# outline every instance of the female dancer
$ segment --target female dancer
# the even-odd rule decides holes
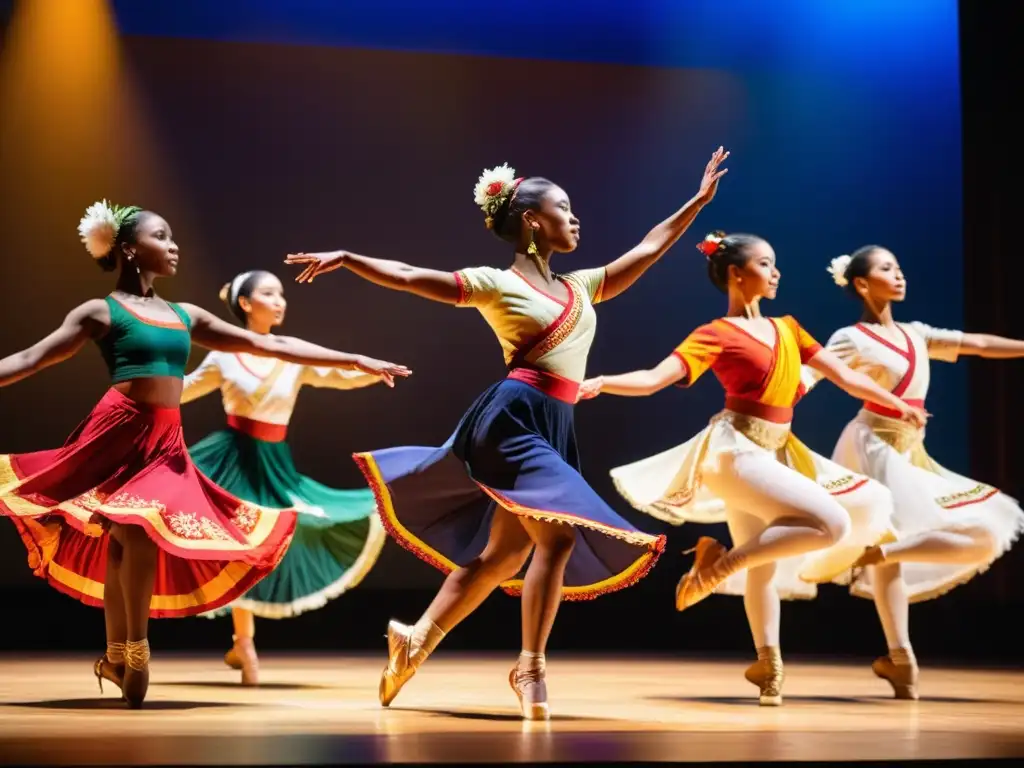
[[[549,268],[552,254],[574,252],[579,242],[579,223],[562,188],[543,178],[516,179],[506,164],[482,174],[474,192],[489,228],[516,249],[510,269],[470,268],[451,274],[342,252],[288,256],[287,263],[309,265],[297,278],[301,282],[342,266],[379,285],[416,294],[440,302],[478,309],[500,339],[509,377],[486,390],[469,409],[448,441],[441,448],[404,447],[356,455],[376,495],[387,528],[399,543],[449,575],[439,593],[414,627],[391,621],[388,630],[389,660],[380,680],[380,702],[386,707],[445,635],[499,586],[522,599],[522,653],[508,678],[526,719],[548,719],[544,650],[561,599],[582,600],[627,587],[644,577],[663,549],[664,537],[642,533],[620,517],[593,491],[580,474],[572,414],[597,323],[592,304],[620,295],[663,255],[714,196],[726,154],[720,147],[708,162],[697,195],[649,233],[639,245],[606,267],[556,275]],[[524,580],[515,578],[533,552]]]
[[[901,564],[904,579],[883,586],[894,614],[896,637],[890,640],[888,656],[875,660],[874,669],[893,683],[898,695],[914,695],[919,674],[908,634],[908,603],[932,599],[973,578],[1009,549],[1024,527],[1024,514],[1015,501],[987,485],[949,471],[934,461],[923,448],[924,430],[903,420],[892,410],[869,401],[840,436],[832,457],[837,463],[879,481],[891,490],[894,500],[894,524],[900,540],[871,547],[855,565]],[[860,323],[835,331],[826,348],[855,370],[859,370],[911,406],[924,407],[930,376],[930,359],[955,362],[961,354],[1003,359],[1024,357],[1024,342],[1000,337],[939,329],[918,322],[898,323],[893,319],[892,303],[905,299],[907,283],[894,254],[879,246],[870,245],[833,260],[829,270],[835,282],[864,304]],[[854,585],[854,593],[868,598],[884,585],[872,585],[871,568]],[[804,381],[809,389],[819,378],[816,371],[806,370]],[[903,658],[908,662],[894,667],[895,663]]]
[[[215,432],[189,449],[197,468],[226,491],[248,502],[273,507],[294,507],[300,511],[293,540],[278,567],[230,607],[234,626],[233,646],[224,659],[229,666],[242,671],[242,684],[258,684],[258,659],[254,645],[255,615],[278,619],[315,609],[359,583],[376,561],[386,536],[377,514],[372,490],[334,490],[298,473],[284,437],[300,388],[305,385],[343,389],[360,388],[381,382],[383,378],[354,369],[319,368],[214,351],[183,381],[182,404],[220,389],[229,429]],[[283,323],[286,305],[280,280],[267,271],[248,271],[237,276],[221,291],[221,297],[237,320],[255,334],[266,335]],[[224,609],[206,615],[211,617],[223,615]]]
[[[693,567],[678,583],[675,606],[681,611],[708,596],[720,586],[727,593],[742,594],[759,661],[747,669],[746,678],[759,687],[761,704],[780,705],[784,672],[779,646],[780,598],[813,597],[816,583],[831,581],[847,571],[863,549],[890,534],[891,498],[884,487],[810,452],[791,432],[792,410],[802,394],[801,365],[806,363],[853,396],[886,405],[914,425],[924,424],[925,416],[827,352],[790,316],[768,319],[760,314],[760,300],[775,298],[780,277],[772,247],[754,235],[713,233],[699,246],[708,258],[709,277],[729,297],[726,316],[698,328],[667,358],[653,369],[585,381],[585,398],[601,392],[627,396],[648,396],[678,381],[688,387],[711,368],[726,391],[725,407],[700,434],[679,447],[611,472],[618,489],[637,509],[674,524],[727,520],[734,547],[730,551],[707,536],[698,541]],[[883,582],[899,578],[898,569],[882,569],[876,577]]]
[[[93,338],[110,370],[112,387],[60,449],[0,457],[0,512],[12,518],[28,550],[30,568],[55,587],[89,605],[104,605],[108,651],[95,665],[95,674],[119,685],[129,706],[140,707],[148,687],[148,617],[180,617],[215,609],[237,598],[273,569],[287,547],[295,525],[295,510],[271,509],[245,503],[211,483],[191,464],[182,436],[178,406],[191,339],[212,349],[274,357],[290,362],[352,368],[388,378],[409,375],[402,366],[327,349],[298,339],[258,334],[232,326],[194,305],[169,303],[154,294],[154,280],[175,275],[180,255],[168,224],[160,215],[134,207],[110,207],[105,201],[89,207],[78,229],[90,254],[105,271],[121,268],[115,291],[103,299],[88,301],[71,311],[58,329],[31,347],[0,360],[0,386],[6,386],[74,355]]]

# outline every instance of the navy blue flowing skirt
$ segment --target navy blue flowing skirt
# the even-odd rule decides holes
[[[517,516],[573,526],[576,534],[575,546],[565,572],[562,596],[568,600],[586,600],[633,585],[647,573],[664,549],[665,537],[642,532],[621,517],[597,495],[580,474],[572,406],[522,382],[506,379],[488,388],[467,411],[451,438],[441,447],[400,447],[353,455],[377,498],[378,511],[386,529],[402,546],[446,573],[466,564],[481,554],[488,540],[491,523],[497,504]],[[508,594],[521,595],[522,579],[518,577],[500,585]]]

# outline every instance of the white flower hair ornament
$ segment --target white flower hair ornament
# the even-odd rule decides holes
[[[838,287],[845,287],[849,284],[846,274],[848,268],[852,260],[851,256],[847,255],[842,255],[831,260],[831,263],[827,270],[832,276],[833,280]]]
[[[474,201],[485,213],[485,224],[490,229],[493,225],[493,214],[513,195],[523,177],[516,178],[514,169],[503,163],[502,165],[483,171],[474,189]]]
[[[106,200],[89,205],[77,228],[81,239],[90,255],[97,260],[107,257],[111,252],[116,242],[118,234],[125,220],[142,209],[135,206],[123,207],[109,204]]]

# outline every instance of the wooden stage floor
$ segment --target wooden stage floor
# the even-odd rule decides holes
[[[893,701],[887,685],[873,677],[865,661],[848,665],[789,660],[785,703],[781,708],[761,708],[742,675],[746,663],[643,658],[549,656],[549,687],[555,718],[548,724],[520,722],[506,675],[514,658],[437,653],[387,711],[379,708],[375,691],[384,656],[264,656],[261,688],[242,688],[217,656],[189,657],[156,653],[150,695],[144,710],[126,711],[111,686],[100,696],[88,657],[0,655],[0,764],[156,765],[293,765],[458,762],[757,762],[1024,758],[1024,670],[924,669],[921,702]]]

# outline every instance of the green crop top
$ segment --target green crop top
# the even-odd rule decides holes
[[[167,302],[178,317],[179,322],[153,320],[139,316],[112,296],[106,296],[106,301],[110,309],[111,321],[110,330],[97,343],[108,368],[113,383],[139,378],[164,376],[183,377],[191,346],[191,318],[175,303]]]

